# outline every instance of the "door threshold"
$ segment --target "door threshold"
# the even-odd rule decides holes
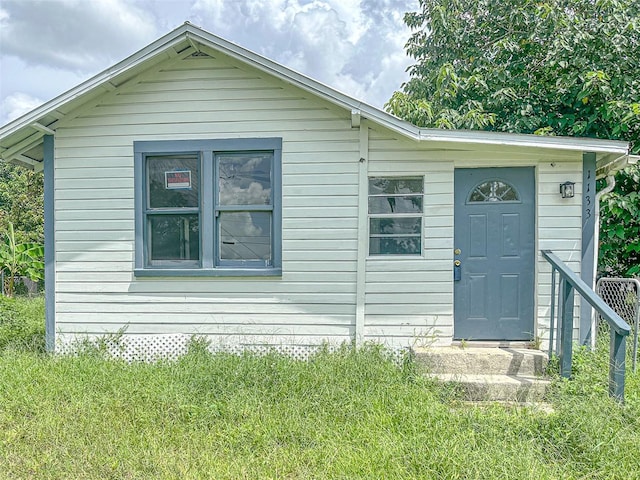
[[[494,340],[455,340],[450,344],[453,346],[463,348],[504,348],[527,349],[533,349],[532,342],[524,340],[520,341]]]

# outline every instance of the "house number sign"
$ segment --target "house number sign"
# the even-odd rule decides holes
[[[584,190],[584,221],[588,221],[591,217],[593,208],[592,201],[592,177],[591,169],[587,169],[585,173]]]

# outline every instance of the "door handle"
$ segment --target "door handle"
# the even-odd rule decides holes
[[[453,273],[454,275],[454,281],[460,281],[461,279],[461,264],[460,260],[455,260],[454,263]]]

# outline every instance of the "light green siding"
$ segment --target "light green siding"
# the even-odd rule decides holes
[[[166,61],[121,87],[105,94],[96,104],[83,107],[74,118],[66,118],[56,133],[56,174],[57,329],[63,334],[116,332],[124,326],[128,334],[208,334],[212,342],[273,343],[318,344],[327,339],[334,342],[350,341],[354,334],[357,217],[358,129],[351,129],[350,114],[246,66],[224,59],[199,56]],[[283,276],[271,278],[135,278],[133,274],[134,230],[134,188],[133,141],[149,140],[216,139],[274,137],[283,139]]]
[[[553,250],[579,274],[580,268],[581,215],[580,197],[582,155],[574,153],[554,153],[490,146],[446,145],[424,142],[420,144],[398,138],[385,130],[379,128],[369,134],[369,174],[380,176],[424,175],[424,247],[422,258],[407,259],[371,257],[367,259],[366,308],[365,330],[367,338],[398,345],[414,345],[418,346],[450,343],[453,335],[453,288],[452,267],[454,259],[453,173],[455,168],[521,166],[534,166],[536,170],[536,215],[537,229],[536,250],[545,249]],[[550,294],[550,270],[547,262],[539,254],[536,266],[536,331],[531,334],[543,339],[548,337]],[[562,200],[558,192],[558,184],[568,180],[576,182],[576,197]]]
[[[537,183],[537,250],[550,249],[579,272],[581,225],[580,190],[582,154],[459,143],[416,142],[364,120],[362,128],[351,128],[351,113],[226,57],[191,56],[166,60],[63,118],[55,133],[56,328],[63,335],[112,333],[124,328],[129,335],[186,334],[208,335],[213,343],[318,345],[326,340],[336,343],[355,339],[357,323],[363,340],[378,340],[391,346],[414,346],[450,343],[453,332],[453,295],[454,169],[460,167],[535,166]],[[134,277],[134,141],[238,138],[282,138],[282,277],[140,278]],[[368,237],[361,220],[367,216],[365,168],[367,176],[422,176],[424,180],[422,255],[408,257],[367,257]],[[537,335],[547,336],[550,281],[549,265],[539,256],[537,263]],[[558,184],[568,180],[576,181],[577,193],[574,199],[560,199]]]

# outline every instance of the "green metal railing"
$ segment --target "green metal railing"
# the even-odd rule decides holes
[[[548,250],[541,250],[542,255],[552,266],[551,316],[549,350],[550,356],[553,352],[553,333],[555,329],[555,303],[556,271],[560,277],[558,308],[559,312],[558,317],[559,334],[557,351],[560,363],[560,373],[563,378],[571,378],[573,328],[574,290],[578,292],[601,316],[610,325],[609,395],[622,402],[624,398],[626,349],[626,338],[631,332],[630,326],[616,313],[581,279],[563,262],[552,252]]]

